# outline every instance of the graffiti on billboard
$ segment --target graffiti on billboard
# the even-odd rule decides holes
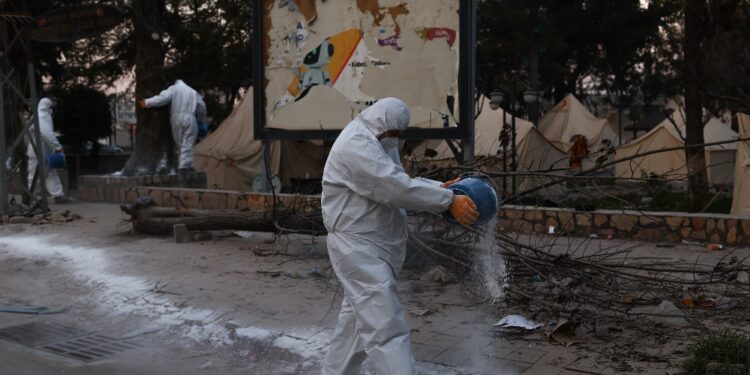
[[[403,99],[412,109],[412,126],[424,128],[440,128],[456,125],[457,108],[449,107],[457,97],[458,52],[457,33],[459,27],[458,0],[413,0],[407,1],[377,0],[264,0],[264,87],[266,127],[290,130],[330,130],[341,129],[362,110],[382,97],[394,96]]]

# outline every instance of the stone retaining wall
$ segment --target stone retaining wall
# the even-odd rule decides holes
[[[531,234],[548,234],[549,227],[555,227],[555,233],[580,236],[595,234],[601,237],[613,236],[619,239],[631,239],[656,242],[678,242],[684,240],[703,242],[714,242],[729,246],[747,246],[750,239],[750,217],[734,217],[727,215],[603,210],[584,212],[566,209],[520,206],[504,206],[499,213],[498,227],[503,231]],[[197,173],[185,176],[151,176],[133,177],[83,176],[78,198],[86,202],[132,203],[140,196],[151,196],[158,205],[202,209],[242,209],[271,210],[274,196],[266,194],[189,188],[196,185],[205,186],[205,175]],[[303,196],[279,194],[280,202],[284,207],[294,207],[307,200],[319,200],[319,196]],[[169,188],[163,185],[177,185]]]
[[[88,202],[101,202],[121,204],[133,203],[140,196],[150,196],[158,206],[179,207],[199,209],[240,209],[271,210],[273,206],[273,194],[266,194],[189,188],[192,184],[205,186],[205,175],[200,173],[190,175],[180,176],[151,176],[129,177],[97,176],[83,176],[79,190],[79,199]],[[284,194],[278,194],[279,203],[285,207],[298,207],[303,200],[320,200],[315,196],[303,196]],[[159,185],[182,185],[185,187],[175,186],[150,186],[146,184]]]
[[[182,175],[157,175],[124,177],[126,176],[111,176],[89,175],[80,177],[78,189],[79,199],[85,201],[96,202],[124,203],[124,195],[126,191],[133,191],[138,187],[165,187],[181,189],[206,189],[207,181],[205,173],[191,173]]]
[[[582,236],[588,236],[595,234],[601,237],[612,235],[616,238],[653,241],[678,242],[684,240],[703,242],[713,242],[731,246],[746,246],[750,237],[750,218],[716,214],[698,214],[659,212],[601,210],[589,212],[580,212],[572,210],[534,207],[508,206],[502,208],[499,213],[499,227],[503,230],[520,233],[548,234],[550,225],[556,228],[554,232]]]

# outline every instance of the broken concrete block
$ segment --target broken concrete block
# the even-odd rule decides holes
[[[175,224],[173,227],[174,241],[177,243],[186,243],[191,241],[191,234],[185,224]]]

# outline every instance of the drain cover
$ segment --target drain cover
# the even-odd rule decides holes
[[[55,323],[36,322],[0,329],[0,338],[19,343],[28,346],[36,346],[86,335],[92,333],[77,328]]]
[[[141,346],[134,343],[97,334],[93,334],[41,346],[41,348],[56,354],[88,362],[97,360],[117,354]]]
[[[139,345],[129,341],[117,339],[57,323],[39,323],[35,322],[7,328],[0,329],[0,338],[22,344],[30,347],[39,348],[53,353],[71,358],[88,362],[97,360],[139,347]]]

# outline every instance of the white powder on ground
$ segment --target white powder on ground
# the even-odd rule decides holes
[[[192,341],[205,343],[215,347],[228,347],[234,344],[231,330],[225,327],[222,321],[214,317],[218,315],[215,311],[190,307],[178,307],[166,297],[145,292],[154,287],[153,282],[139,277],[114,274],[120,270],[113,266],[108,258],[108,249],[79,246],[61,245],[61,241],[51,236],[34,236],[20,235],[0,238],[0,245],[11,256],[61,260],[59,265],[69,270],[75,278],[92,287],[94,291],[91,297],[104,313],[120,316],[131,315],[152,319],[153,326],[166,328]],[[312,333],[321,331],[321,327],[291,328],[283,332],[255,326],[234,329],[234,337],[248,339],[291,352],[305,358],[304,366],[322,362],[329,343],[329,335]],[[465,373],[458,369],[452,369],[432,363],[418,362],[416,366],[419,373],[429,375],[449,375]]]
[[[65,267],[79,280],[92,287],[94,293],[90,297],[104,312],[119,316],[126,315],[145,317],[151,319],[154,325],[167,328],[190,340],[205,343],[215,347],[233,344],[230,330],[218,319],[216,311],[189,307],[178,307],[170,300],[163,296],[146,292],[154,287],[153,283],[138,277],[113,274],[113,270],[107,257],[107,249],[78,246],[62,245],[51,236],[13,236],[0,238],[0,243],[10,255],[62,260],[60,266]],[[259,341],[267,341],[272,345],[288,350],[305,357],[321,356],[329,341],[323,337],[319,340],[312,339],[304,340],[296,337],[312,336],[309,331],[319,332],[322,327],[306,327],[289,331],[287,336],[278,331],[267,330],[260,327],[246,327],[236,329],[236,335]]]

